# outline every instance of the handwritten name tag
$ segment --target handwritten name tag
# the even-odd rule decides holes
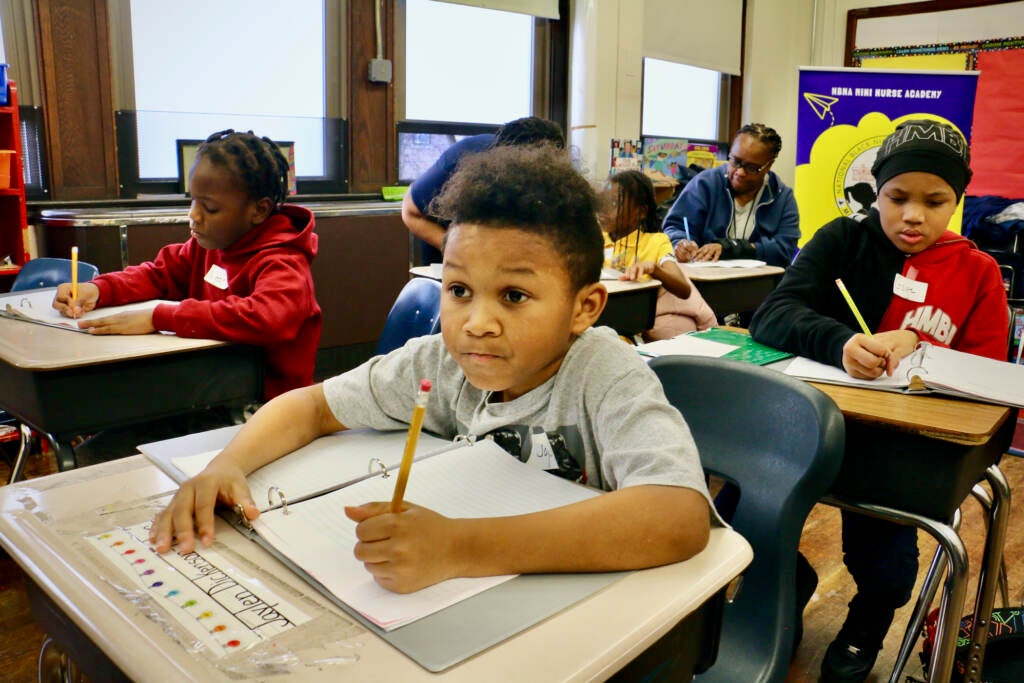
[[[204,277],[205,281],[213,286],[223,290],[227,289],[228,285],[228,278],[226,270],[217,265],[212,265],[211,267]]]
[[[925,301],[928,287],[927,283],[909,279],[900,274],[896,274],[894,279],[893,292],[894,294],[910,301],[920,303]]]

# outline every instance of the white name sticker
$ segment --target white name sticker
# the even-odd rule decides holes
[[[212,265],[211,267],[204,277],[205,281],[213,286],[223,290],[226,290],[228,286],[228,278],[226,270],[217,265]]]
[[[894,280],[893,293],[896,295],[913,302],[921,303],[925,301],[928,287],[927,283],[909,279],[900,274],[896,274]]]

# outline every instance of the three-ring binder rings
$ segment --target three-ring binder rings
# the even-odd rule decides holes
[[[794,359],[784,370],[787,374],[811,381],[870,388],[907,393],[939,393],[1009,406],[1024,407],[1024,367],[922,342],[913,353],[902,360],[893,376],[884,375],[874,380],[853,378],[841,369],[800,357]]]
[[[0,298],[0,316],[88,334],[88,330],[79,328],[78,321],[105,317],[124,312],[151,309],[162,303],[177,303],[172,301],[153,300],[112,307],[95,309],[85,314],[79,319],[67,318],[51,306],[56,288],[47,288],[10,294]]]
[[[395,476],[382,477],[381,465],[394,473],[402,454],[406,433],[351,430],[322,438],[250,474],[248,482],[261,514],[247,530],[233,511],[226,511],[230,521],[348,613],[429,670],[440,671],[544,619],[618,579],[622,573],[513,576],[452,579],[411,594],[394,594],[376,584],[352,553],[355,526],[342,512],[344,506],[391,499]],[[451,517],[474,517],[516,515],[559,506],[601,494],[517,461],[490,440],[451,442],[423,433],[405,499]],[[197,473],[218,453],[214,450],[186,456],[199,434],[140,446],[140,450],[178,483]],[[228,428],[206,433],[217,436],[217,446],[224,446],[238,428]]]

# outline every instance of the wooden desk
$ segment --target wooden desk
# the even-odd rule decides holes
[[[961,615],[965,607],[968,572],[966,547],[949,521],[978,482],[988,480],[992,491],[975,608],[975,624],[985,624],[972,634],[972,650],[983,663],[988,617],[992,610],[1006,529],[1010,491],[996,464],[1010,444],[1016,424],[1016,409],[937,396],[911,396],[890,392],[834,385],[813,384],[836,401],[846,419],[846,449],[842,466],[825,503],[916,527],[931,534],[945,554],[948,571],[940,603],[938,634],[929,669],[931,682],[950,680]],[[917,604],[896,662],[899,670],[916,645],[921,626],[932,598],[928,595]]]
[[[0,489],[0,543],[23,569],[35,587],[30,592],[36,617],[64,651],[69,652],[92,680],[172,681],[237,681],[204,655],[190,652],[147,615],[147,608],[118,592],[99,558],[77,551],[83,535],[149,519],[161,503],[157,496],[174,491],[174,483],[141,455],[36,479]],[[607,679],[719,592],[753,557],[748,543],[732,530],[714,529],[707,549],[687,562],[632,573],[576,605],[441,673],[433,675],[357,624],[340,645],[356,658],[344,663],[318,664],[312,659],[325,656],[321,648],[338,646],[312,621],[299,648],[294,637],[281,654],[295,654],[296,660],[282,664],[290,680],[315,681],[587,681]],[[242,555],[303,599],[302,607],[317,615],[347,617],[260,548],[217,519],[218,547]],[[249,674],[254,679],[275,681],[280,677]]]
[[[47,437],[58,451],[58,462],[63,466],[74,462],[60,446],[73,436],[97,432],[107,428],[181,413],[210,406],[244,404],[262,399],[262,352],[257,348],[204,339],[186,339],[164,334],[95,336],[0,317],[0,407]]]
[[[730,313],[741,313],[755,310],[780,281],[785,271],[780,267],[767,265],[749,268],[707,267],[695,267],[689,264],[680,264],[683,271],[696,285],[701,294],[715,313],[720,316]]]
[[[595,325],[613,327],[619,334],[630,337],[652,328],[654,324],[660,281],[650,280],[643,282],[631,282],[615,280],[600,280],[609,293],[607,305]],[[410,269],[410,275],[440,279],[440,270],[432,266],[417,266]]]

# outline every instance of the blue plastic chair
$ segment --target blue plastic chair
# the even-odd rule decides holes
[[[72,280],[71,259],[42,257],[30,260],[22,266],[11,286],[11,292],[52,287]],[[13,483],[21,476],[24,460],[31,446],[31,431],[4,411],[0,409],[0,425],[9,425],[17,428],[17,434],[20,441],[18,452],[14,459],[8,483]],[[99,274],[98,268],[90,263],[78,261],[78,281],[83,282],[91,280]]]
[[[378,355],[387,353],[402,346],[411,338],[437,333],[439,329],[439,315],[441,295],[441,283],[434,279],[422,277],[414,277],[403,287],[386,319],[385,326],[376,351]]]
[[[72,281],[71,260],[62,258],[41,257],[29,261],[24,264],[12,284],[11,291],[18,291],[50,287]],[[78,282],[85,282],[90,281],[100,273],[98,269],[94,264],[78,261]]]
[[[829,488],[839,470],[845,448],[845,429],[842,413],[829,397],[806,383],[774,370],[730,360],[687,356],[663,356],[649,363],[663,384],[667,398],[684,415],[696,442],[705,472],[721,477],[739,488],[739,498],[730,524],[753,545],[754,559],[746,571],[738,595],[725,605],[717,662],[694,679],[702,683],[772,683],[784,681],[792,656],[797,619],[796,574],[799,539],[808,513]]]

